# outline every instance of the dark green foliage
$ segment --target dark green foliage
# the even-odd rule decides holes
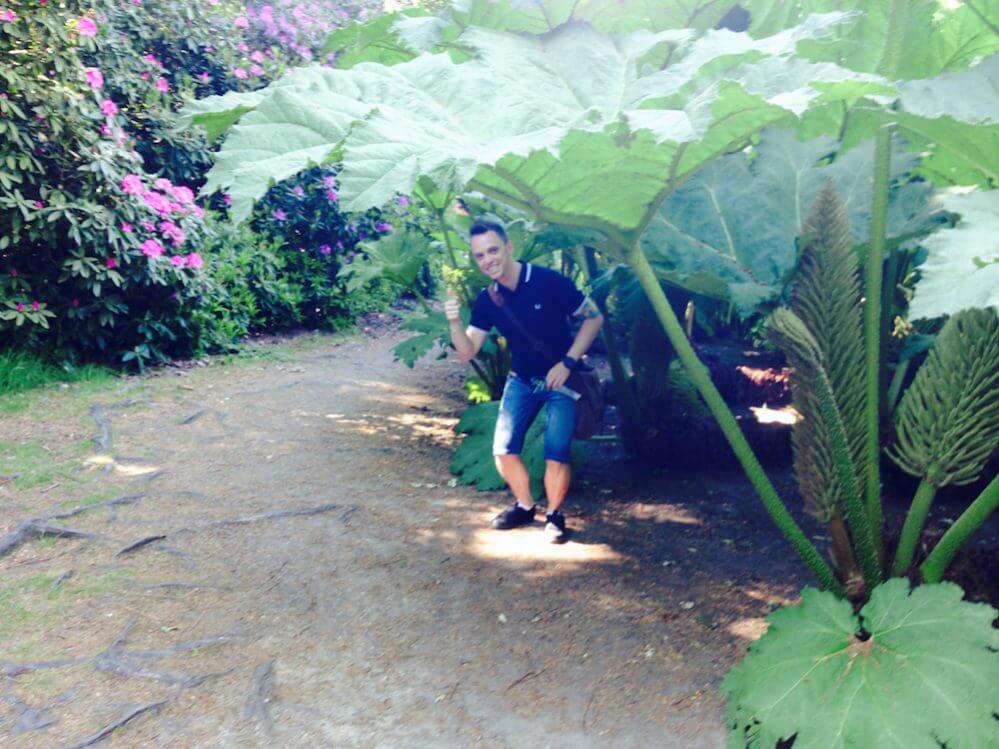
[[[496,471],[492,454],[493,435],[499,407],[497,400],[468,406],[454,429],[462,438],[452,457],[450,469],[461,484],[474,484],[479,491],[493,491],[505,489],[505,483]],[[540,496],[545,465],[544,458],[544,425],[546,416],[543,409],[526,435],[522,457],[531,477],[532,495],[536,497]]]

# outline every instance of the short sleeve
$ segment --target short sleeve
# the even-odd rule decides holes
[[[560,308],[564,311],[567,316],[570,316],[577,312],[586,300],[585,296],[576,286],[572,280],[562,274],[557,274],[556,297]]]
[[[495,306],[484,289],[476,299],[472,307],[471,316],[469,325],[473,327],[488,333],[494,325],[492,313]]]

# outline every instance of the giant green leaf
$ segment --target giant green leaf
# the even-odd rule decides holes
[[[919,268],[921,276],[909,309],[911,319],[930,318],[953,314],[961,309],[991,307],[999,308],[999,189],[986,192],[954,193],[941,197],[940,202],[944,209],[960,214],[960,219],[953,228],[940,230],[921,242],[928,252],[928,257]]]
[[[395,358],[405,363],[408,367],[413,368],[416,362],[435,348],[439,348],[442,352],[441,356],[446,355],[445,345],[450,342],[449,331],[449,324],[443,313],[435,311],[427,311],[423,316],[410,318],[400,327],[404,330],[418,333],[396,345],[392,350]]]
[[[397,230],[376,240],[367,241],[360,244],[366,256],[357,258],[354,262],[341,268],[340,275],[347,275],[347,290],[353,293],[374,280],[381,279],[405,288],[411,287],[427,259],[430,242],[426,236],[416,231]]]
[[[999,50],[999,36],[994,32],[999,24],[999,5],[986,2],[940,2],[936,0],[912,0],[904,4],[905,20],[900,32],[903,40],[903,50],[896,73],[900,79],[928,78],[946,71],[960,70]],[[878,70],[886,44],[889,14],[893,4],[889,2],[869,2],[862,0],[745,0],[741,4],[751,12],[750,34],[768,36],[798,24],[811,13],[856,10],[854,18],[839,27],[828,38],[803,42],[798,52],[809,59],[832,61],[855,70],[870,72]]]
[[[857,617],[849,603],[828,592],[805,588],[800,605],[781,608],[769,616],[769,630],[725,678],[721,690],[727,694],[730,746],[768,748],[794,737],[794,749],[836,749],[842,747],[897,747],[901,749],[938,749],[942,745],[956,749],[995,746],[999,708],[999,637],[991,625],[998,612],[990,606],[962,601],[963,590],[951,583],[919,586],[910,592],[907,579],[895,578],[875,588]]]
[[[833,182],[847,209],[855,245],[867,242],[872,185],[873,143],[869,141],[840,155],[825,167],[819,162],[835,152],[836,140],[826,136],[801,143],[790,129],[765,130],[752,154],[739,152],[718,159],[680,186],[664,203],[642,237],[642,245],[654,267],[667,279],[680,281],[703,274],[726,282],[729,297],[741,314],[748,314],[761,302],[779,293],[797,262],[796,239],[807,211],[826,180]],[[887,237],[920,234],[930,229],[929,185],[902,181],[890,194]],[[902,144],[897,143],[892,165],[895,178],[913,168],[915,156],[904,153]]]
[[[835,14],[809,20],[803,29],[783,32],[778,39],[753,40],[730,32],[690,46],[677,54],[677,70],[648,71],[640,68],[641,58],[664,40],[685,44],[688,32],[635,33],[612,37],[572,23],[539,38],[468,28],[461,41],[477,52],[474,60],[458,65],[445,55],[426,54],[393,67],[364,63],[348,70],[306,69],[274,85],[272,93],[233,127],[205,189],[229,188],[237,218],[246,215],[251,201],[262,196],[271,182],[342,152],[341,193],[348,208],[357,210],[386,202],[399,190],[406,191],[423,175],[443,189],[461,189],[477,174],[482,185],[507,202],[532,206],[540,219],[619,231],[634,230],[666,185],[670,173],[681,178],[769,123],[800,112],[810,100],[847,94],[818,85],[850,83],[849,96],[884,90],[883,85],[831,65],[815,66],[788,58],[784,77],[769,83],[751,60],[788,53],[799,38],[824,34],[841,18]],[[712,80],[688,96],[680,108],[648,109],[646,103],[666,90],[682,91],[686,80],[696,80],[709,67]],[[232,102],[218,99],[200,106],[223,115]],[[690,143],[676,161],[679,144]]]

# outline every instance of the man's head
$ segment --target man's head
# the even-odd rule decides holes
[[[512,269],[514,262],[512,243],[508,239],[505,229],[499,222],[480,218],[474,221],[470,229],[470,244],[472,256],[481,271],[491,279],[496,280]]]

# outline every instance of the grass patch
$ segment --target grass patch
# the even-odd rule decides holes
[[[17,475],[13,482],[16,487],[24,489],[51,482],[58,476],[74,467],[89,448],[89,440],[80,440],[70,447],[70,456],[59,456],[36,440],[14,441],[0,441],[0,474]]]
[[[110,369],[92,364],[74,366],[68,363],[58,366],[31,353],[22,351],[2,351],[0,355],[0,393],[9,394],[21,392],[56,383],[64,383],[106,381],[113,378],[114,374]]]

